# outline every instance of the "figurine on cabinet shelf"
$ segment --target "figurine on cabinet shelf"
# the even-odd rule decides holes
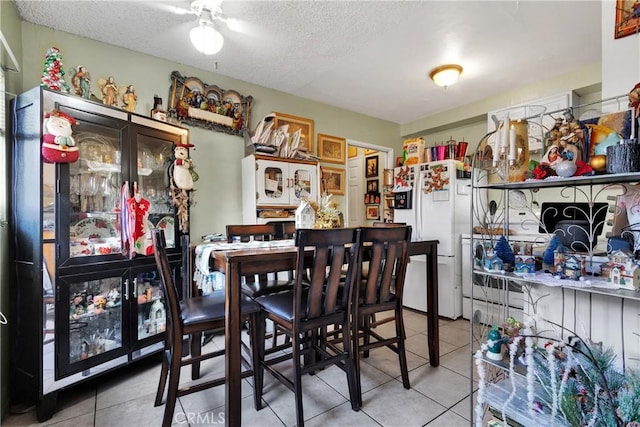
[[[609,261],[601,265],[601,274],[607,277],[608,282],[619,286],[624,289],[637,290],[640,286],[640,269],[631,251],[622,249],[612,252],[609,256]]]
[[[584,266],[585,262],[583,257],[578,258],[577,256],[573,255],[568,255],[565,259],[562,268],[561,279],[578,280],[585,275],[585,268]]]
[[[504,272],[504,264],[503,260],[498,257],[493,251],[487,253],[484,259],[484,270],[491,272]]]
[[[50,112],[45,114],[44,119],[43,128],[42,147],[41,151],[45,162],[52,163],[71,163],[77,161],[79,157],[79,151],[75,140],[72,135],[72,126],[77,124],[76,119],[66,114],[55,109]]]
[[[137,96],[135,92],[135,89],[133,85],[127,85],[129,86],[124,86],[120,88],[121,98],[125,110],[129,112],[135,112],[136,107],[137,103]]]
[[[531,255],[520,254],[515,256],[515,265],[514,274],[535,274],[535,258]]]
[[[117,95],[118,91],[117,86],[112,75],[106,80],[101,78],[98,82],[98,85],[100,88],[102,96],[103,104],[114,107],[117,106]]]
[[[515,263],[515,260],[513,252],[505,236],[501,236],[495,246],[494,251],[495,253],[504,263],[512,265]]]
[[[118,289],[116,288],[112,288],[107,295],[107,301],[106,306],[108,307],[112,307],[116,305],[119,302],[120,298],[120,293]]]
[[[76,71],[72,78],[72,81],[76,95],[80,96],[85,99],[90,99],[91,95],[90,90],[90,82],[91,80],[90,75],[85,66],[79,65],[76,67]]]

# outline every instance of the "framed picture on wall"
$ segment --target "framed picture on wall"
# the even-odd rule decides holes
[[[278,112],[274,112],[275,118],[274,129],[284,125],[288,125],[288,133],[291,135],[299,129],[300,129],[300,137],[299,148],[304,147],[307,153],[314,154],[314,140],[315,136],[314,131],[314,120]]]
[[[341,195],[345,195],[345,178],[346,174],[344,169],[331,168],[327,167],[321,167],[322,179],[322,188],[330,194]]]
[[[616,39],[635,34],[640,32],[640,4],[638,1],[628,0],[617,0],[616,4],[615,25],[614,36]]]
[[[354,146],[348,146],[348,158],[356,157],[358,152],[358,148]]]
[[[318,142],[318,149],[317,154],[320,161],[332,163],[344,164],[346,159],[345,153],[346,149],[346,139],[344,138],[322,134],[318,134],[317,138]]]
[[[370,178],[377,177],[378,175],[378,156],[370,156],[372,157],[367,157],[365,158],[366,164],[366,178]]]
[[[370,193],[377,193],[378,191],[378,180],[376,179],[374,180],[368,180],[367,183],[367,192]]]
[[[370,205],[366,206],[366,219],[369,220],[374,220],[379,219],[379,206],[375,205]]]

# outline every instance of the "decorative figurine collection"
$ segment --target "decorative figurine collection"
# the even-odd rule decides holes
[[[43,125],[42,155],[45,162],[52,163],[71,163],[77,161],[79,157],[79,151],[75,140],[72,135],[72,125],[76,125],[76,120],[72,117],[55,109],[45,115]]]

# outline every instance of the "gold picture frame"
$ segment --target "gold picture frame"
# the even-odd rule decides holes
[[[380,218],[379,210],[379,206],[377,205],[369,205],[367,206],[366,207],[366,219],[369,220],[375,220]]]
[[[344,165],[346,158],[346,139],[344,138],[318,133],[317,138],[317,154],[320,161],[331,163],[335,163]]]
[[[274,112],[275,116],[274,129],[284,125],[289,125],[288,132],[291,135],[299,129],[301,129],[300,140],[298,147],[299,149],[304,147],[309,154],[314,154],[314,140],[315,136],[314,129],[314,120],[279,112]]]
[[[358,154],[358,148],[354,146],[348,146],[347,151],[348,149],[348,158],[352,158],[357,156]]]
[[[326,192],[330,194],[339,195],[345,195],[345,182],[346,174],[344,169],[333,168],[327,167],[321,167],[321,173],[322,189]]]
[[[364,149],[364,154],[367,155],[373,154],[378,152],[378,150],[374,149]]]
[[[615,24],[614,35],[615,39],[625,37],[640,32],[640,18],[639,14],[640,8],[637,1],[629,0],[617,0],[616,3]]]

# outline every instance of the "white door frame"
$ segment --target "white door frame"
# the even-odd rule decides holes
[[[386,157],[385,164],[383,168],[388,168],[393,169],[395,160],[393,148],[382,146],[346,138],[347,146],[347,150],[349,146],[353,146],[366,149],[373,149],[382,152],[386,153]],[[346,214],[345,223],[348,223],[349,214],[348,209],[349,204],[348,197],[348,191],[346,191],[345,198],[347,210]],[[348,188],[348,174],[347,172],[346,180],[346,184],[345,188]]]

